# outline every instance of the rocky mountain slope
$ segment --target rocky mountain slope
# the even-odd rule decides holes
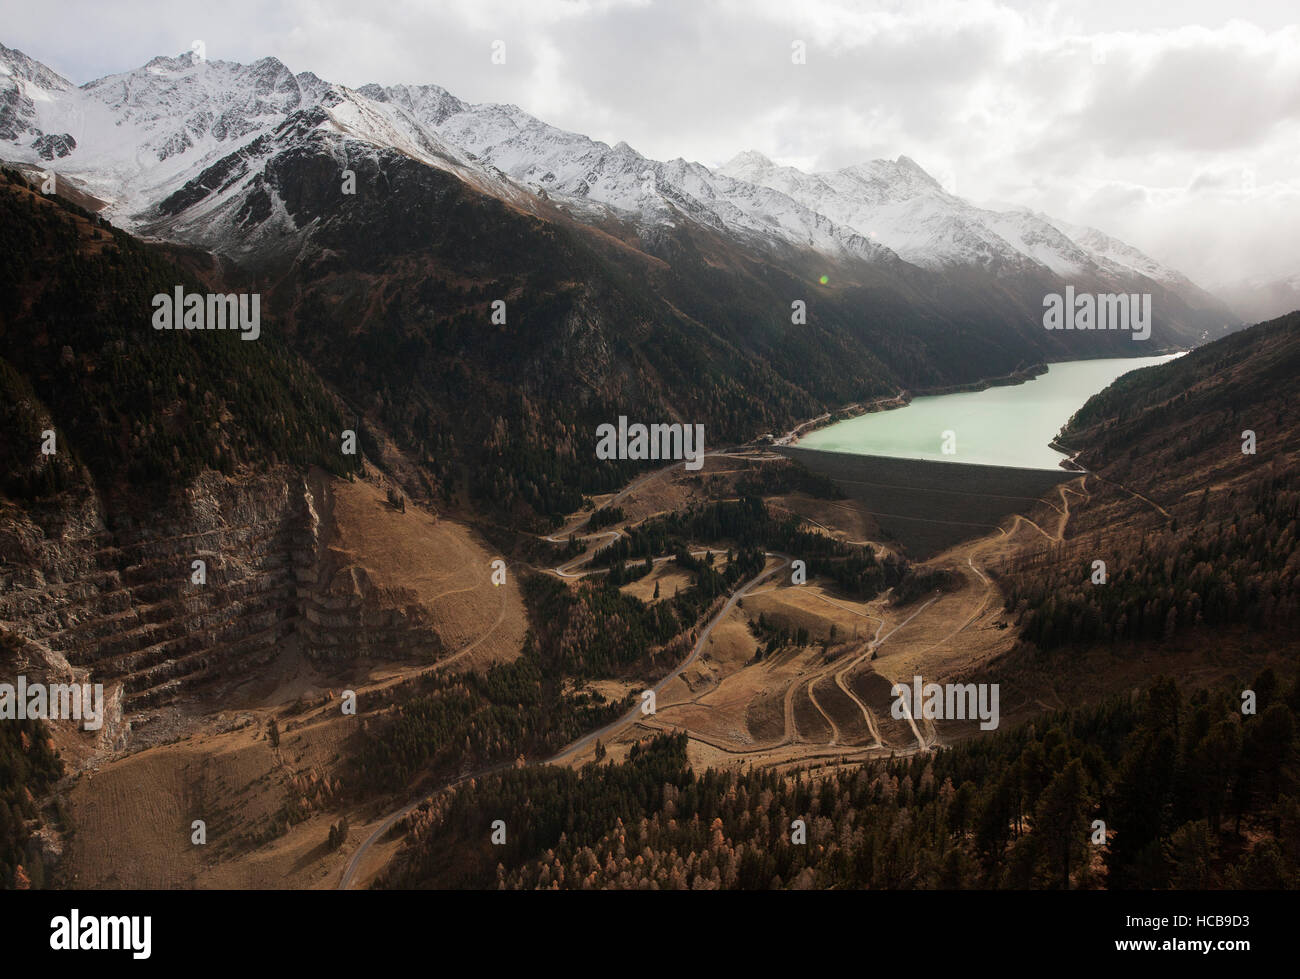
[[[1007,609],[1019,616],[1024,639],[1040,652],[1064,651],[1042,665],[1064,676],[1088,672],[1078,650],[1092,648],[1118,661],[1164,650],[1183,650],[1188,666],[1233,661],[1232,654],[1274,653],[1293,665],[1300,594],[1295,536],[1300,497],[1297,475],[1298,387],[1300,383],[1300,313],[1292,313],[1202,347],[1175,361],[1129,373],[1089,400],[1061,434],[1064,445],[1079,447],[1078,461],[1092,472],[1084,481],[1084,499],[1072,506],[1071,535],[1062,543],[1043,546],[1009,563]],[[1097,585],[1093,561],[1105,561],[1106,581]]]
[[[378,159],[391,152],[447,173],[520,211],[553,220],[557,205],[572,220],[662,258],[665,243],[690,226],[794,271],[807,260],[839,282],[860,284],[882,274],[896,285],[924,268],[923,289],[946,291],[975,304],[988,291],[1012,291],[1017,301],[1008,315],[1038,322],[1043,292],[1063,289],[1154,292],[1158,340],[1167,344],[1192,343],[1234,319],[1219,303],[1178,273],[1104,234],[1022,211],[995,212],[977,207],[942,189],[936,180],[908,158],[872,161],[832,173],[806,174],[746,152],[718,170],[684,160],[652,161],[622,142],[612,146],[549,125],[514,106],[465,103],[436,85],[345,88],[304,72],[296,75],[273,57],[246,66],[187,55],[156,58],[139,69],[99,79],[78,88],[19,52],[0,48],[6,108],[0,118],[0,152],[12,160],[50,164],[105,201],[116,221],[148,234],[183,241],[253,261],[281,257],[305,246],[303,224],[287,220],[288,200],[257,183],[272,160],[324,140],[341,159],[343,145],[362,144]]]
[[[161,333],[150,328],[151,296],[176,284],[204,293],[213,287],[170,262],[167,256],[58,197],[43,196],[12,171],[0,175],[0,239],[7,253],[0,306],[0,462],[4,475],[0,498],[0,663],[3,674],[103,683],[111,717],[95,740],[102,749],[126,745],[128,720],[143,738],[151,723],[199,688],[240,684],[283,650],[290,635],[307,658],[337,668],[367,657],[431,661],[448,651],[429,616],[401,588],[378,588],[356,570],[357,556],[336,547],[337,527],[321,518],[333,475],[363,474],[363,456],[342,455],[343,407],[300,358],[270,334],[251,344],[222,332]]]

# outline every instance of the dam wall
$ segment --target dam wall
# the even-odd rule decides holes
[[[1033,469],[831,452],[781,445],[774,450],[833,480],[848,495],[866,506],[883,530],[904,547],[911,558],[924,559],[963,541],[993,532],[1008,515],[1025,512],[1057,485],[1079,477],[1078,471]]]

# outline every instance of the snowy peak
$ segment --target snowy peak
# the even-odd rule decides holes
[[[752,150],[747,150],[739,153],[721,167],[720,172],[734,175],[743,172],[765,172],[775,168],[773,161],[758,151]]]
[[[908,156],[867,161],[834,171],[807,173],[792,167],[780,166],[752,150],[732,160],[718,172],[774,189],[836,223],[896,252],[904,261],[935,270],[972,266],[1002,277],[1046,272],[1059,276],[1117,280],[1139,275],[1182,288],[1191,284],[1184,278],[1134,248],[1092,229],[1074,227],[1024,209],[1000,211],[981,208],[945,190],[938,180]]]
[[[317,85],[307,89],[277,58],[265,58],[247,66],[229,62],[201,60],[189,52],[174,58],[155,58],[142,68],[89,82],[81,91],[116,115],[118,120],[134,122],[149,134],[148,147],[160,152],[160,159],[193,146],[210,134],[217,141],[237,139],[268,124],[279,121],[287,114],[322,97],[325,91]]]
[[[19,51],[0,44],[0,141],[11,141],[26,144],[36,158],[46,160],[66,156],[75,144],[69,133],[48,133],[41,125],[42,107],[49,105],[73,87],[69,81],[50,69]]]
[[[905,155],[900,155],[894,163],[900,173],[904,173],[927,182],[935,188],[940,188],[940,184],[933,177],[911,158]]]
[[[406,110],[417,120],[428,126],[438,126],[449,117],[467,108],[466,104],[438,85],[403,85],[384,87],[371,83],[356,90],[359,94],[374,101],[394,104]]]
[[[1190,287],[1190,281],[1178,271],[1161,264],[1134,247],[1114,238],[1095,228],[1075,225],[1038,213],[1035,217],[1056,227],[1096,258],[1166,284]]]
[[[526,186],[536,188],[583,219],[604,216],[631,218],[649,229],[690,221],[753,244],[791,246],[866,260],[895,259],[886,250],[774,188],[679,159],[666,162],[647,159],[624,141],[613,146],[548,125],[514,106],[485,104],[469,106],[435,124],[439,135]]]
[[[27,82],[49,92],[63,91],[73,88],[72,83],[43,64],[29,57],[19,50],[7,48],[0,43],[0,76],[8,76],[13,79]]]
[[[12,145],[0,150],[0,155],[23,162],[57,159],[60,174],[82,183],[90,193],[109,202],[111,215],[128,225],[220,160],[284,123],[294,113],[338,99],[335,88],[309,72],[295,75],[279,60],[271,56],[247,65],[222,61],[208,61],[192,51],[172,57],[159,56],[137,69],[100,78],[78,88],[69,85],[32,105],[23,133],[10,126],[0,136]]]
[[[0,156],[31,164],[58,159],[59,172],[107,202],[115,219],[166,235],[169,230],[210,241],[223,241],[227,231],[202,231],[202,215],[224,214],[222,200],[250,192],[274,156],[319,139],[364,144],[365,153],[397,153],[450,173],[515,207],[539,213],[558,206],[585,223],[619,222],[653,242],[667,229],[691,223],[749,246],[785,255],[791,248],[842,259],[893,266],[901,260],[931,271],[970,269],[998,278],[1082,277],[1106,281],[1146,277],[1180,289],[1192,286],[1183,276],[1097,229],[1075,227],[1025,209],[982,209],[952,193],[910,156],[871,160],[832,171],[806,173],[748,149],[715,170],[680,158],[665,162],[648,159],[622,140],[613,146],[545,123],[512,104],[467,104],[439,85],[366,85],[354,90],[290,68],[271,56],[246,65],[205,59],[191,50],[77,87],[23,53],[0,46]]]
[[[299,72],[295,76],[304,99],[305,104],[317,104],[333,86],[311,72]]]
[[[834,187],[846,188],[853,187],[857,193],[877,203],[903,202],[919,197],[948,196],[938,181],[909,157],[900,155],[896,161],[873,160],[843,168],[835,172],[817,175]]]
[[[141,70],[156,74],[182,71],[200,65],[201,61],[194,52],[186,52],[176,57],[162,56],[157,56],[145,64]]]

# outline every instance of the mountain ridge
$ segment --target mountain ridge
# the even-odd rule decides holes
[[[45,90],[31,127],[68,131],[69,152],[52,164],[23,137],[0,147],[38,168],[57,166],[60,186],[95,194],[135,235],[213,253],[246,290],[258,292],[277,329],[328,383],[424,466],[435,492],[448,499],[463,492],[524,523],[576,510],[582,497],[619,486],[635,466],[591,466],[588,440],[595,426],[637,404],[647,414],[707,424],[710,445],[742,442],[851,402],[1010,375],[1034,363],[1179,349],[1226,322],[1217,308],[1142,275],[1126,278],[1078,253],[1087,273],[1071,283],[1081,291],[1151,291],[1157,298],[1151,344],[1134,344],[1125,333],[1043,330],[1041,299],[1068,284],[1045,264],[1006,250],[1006,239],[977,224],[983,212],[949,194],[909,157],[846,168],[836,180],[859,196],[940,202],[975,235],[1004,243],[998,262],[920,264],[789,194],[681,159],[663,162],[548,125],[515,106],[467,104],[439,86],[342,87],[265,57],[247,66],[184,54],[79,86],[62,102]],[[1069,243],[1068,235],[1034,218],[1044,240]],[[26,80],[11,82],[13,93],[37,95]],[[504,323],[492,317],[498,300],[510,309]]]
[[[304,71],[296,75],[274,56],[247,64],[199,59],[193,52],[154,58],[143,67],[59,90],[66,107],[49,91],[24,103],[28,85],[71,84],[26,56],[6,48],[0,59],[23,67],[7,71],[9,114],[7,154],[20,163],[60,162],[60,170],[106,201],[116,222],[130,229],[212,247],[223,242],[189,222],[173,227],[158,219],[157,207],[213,163],[282,128],[293,113],[322,107],[329,116],[315,125],[415,156],[517,206],[535,210],[538,199],[562,205],[575,219],[595,227],[632,221],[642,238],[652,240],[686,219],[731,236],[749,247],[778,251],[791,248],[868,264],[903,261],[933,270],[1020,280],[1048,273],[1094,282],[1099,290],[1139,291],[1150,280],[1171,292],[1181,343],[1190,343],[1231,316],[1223,305],[1181,275],[1111,236],[1025,212],[983,210],[949,193],[910,157],[868,161],[833,172],[806,174],[748,150],[716,170],[683,160],[651,161],[622,141],[613,146],[554,127],[516,107],[494,103],[468,104],[437,84],[343,87]],[[105,147],[105,114],[126,128],[121,145]]]

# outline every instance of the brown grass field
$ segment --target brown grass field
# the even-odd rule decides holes
[[[301,696],[309,701],[350,688],[359,692],[389,685],[429,667],[406,659],[358,661],[328,674],[300,655],[292,635],[270,669],[221,694],[218,702],[187,705],[179,740],[108,760],[81,775],[67,792],[76,831],[65,853],[70,881],[77,887],[134,887],[297,888],[334,886],[350,853],[383,813],[363,808],[340,810],[330,802],[334,783],[347,777],[348,740],[365,717],[342,715],[336,700],[298,715],[287,709]],[[410,504],[402,514],[387,505],[383,489],[371,482],[318,479],[315,489],[328,548],[342,565],[361,567],[384,600],[419,606],[434,624],[448,654],[438,665],[477,670],[519,656],[526,624],[524,605],[513,573],[502,587],[490,584],[490,561],[496,557],[464,524],[436,517]],[[283,807],[292,800],[303,801],[313,814],[281,835],[274,833]],[[332,853],[325,847],[328,828],[344,815],[352,828],[347,845]],[[398,844],[374,846],[361,877],[381,869],[386,851]],[[191,823],[198,818],[207,822],[207,844],[191,844]],[[278,720],[282,743],[273,750],[265,732],[272,716]]]
[[[1008,518],[995,533],[961,543],[919,565],[954,571],[959,587],[896,607],[887,593],[867,602],[853,601],[817,579],[794,586],[787,567],[744,594],[713,629],[696,660],[659,692],[655,715],[637,718],[602,741],[612,762],[624,758],[633,742],[655,732],[686,731],[690,763],[698,768],[752,765],[823,772],[867,759],[919,752],[980,734],[977,723],[893,717],[892,686],[922,675],[925,682],[984,681],[1000,683],[1001,725],[1140,685],[1162,670],[1204,683],[1271,655],[1250,650],[1246,635],[1227,634],[1212,648],[1191,648],[1192,640],[1123,657],[1102,650],[1081,656],[1062,674],[1010,656],[1017,634],[991,575],[1025,548],[1039,548],[1069,533],[1072,513],[1090,502],[1081,479],[1055,490],[1025,515]],[[410,799],[389,799],[343,810],[329,800],[348,770],[349,737],[364,719],[341,716],[333,701],[294,716],[289,705],[350,687],[359,691],[395,684],[428,668],[408,659],[364,660],[327,675],[298,652],[291,637],[273,668],[183,716],[176,741],[105,761],[76,780],[67,792],[76,830],[65,855],[74,887],[334,887],[350,855],[384,818]],[[489,583],[491,552],[466,526],[408,505],[405,515],[388,507],[380,484],[318,479],[317,494],[330,557],[338,569],[360,568],[381,600],[420,607],[434,624],[446,652],[438,667],[481,669],[519,655],[528,619],[513,572],[499,589]],[[708,498],[728,498],[747,461],[718,456],[698,475],[673,470],[642,481],[618,500],[629,518],[602,533]],[[771,506],[799,515],[809,529],[884,550],[876,525],[859,504],[788,494],[769,499]],[[622,590],[650,602],[656,583],[665,599],[690,579],[669,560]],[[808,631],[809,643],[758,657],[762,644],[751,627],[761,614],[772,625]],[[353,886],[364,886],[381,872],[401,842],[390,836],[368,850]],[[628,676],[586,684],[613,701],[652,685],[654,677]],[[283,808],[294,800],[313,814],[281,835],[276,832]],[[345,814],[352,832],[340,851],[326,851],[327,828]],[[201,848],[189,843],[191,820],[206,819],[209,843]],[[282,744],[273,750],[265,732],[272,716],[278,719]],[[594,743],[564,760],[577,767],[594,759]],[[566,525],[584,535],[585,514],[574,514]],[[566,581],[573,585],[587,569],[579,561]]]

